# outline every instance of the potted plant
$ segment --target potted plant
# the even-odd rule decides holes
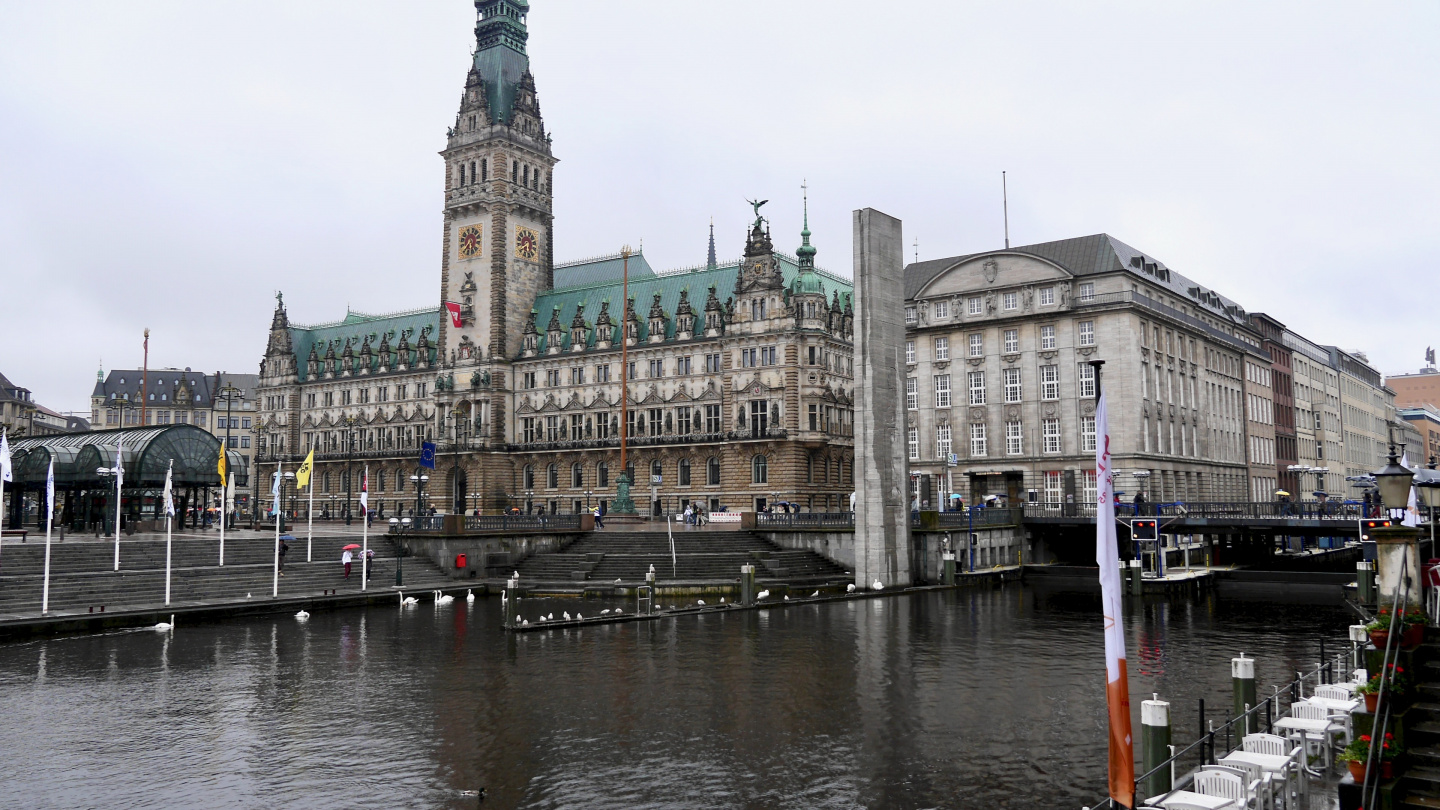
[[[1409,687],[1408,678],[1403,667],[1391,663],[1389,667],[1390,675],[1384,688],[1386,699],[1397,700],[1407,696]],[[1381,673],[1376,673],[1364,684],[1356,688],[1356,693],[1363,696],[1365,703],[1366,711],[1373,714],[1377,711],[1381,688]]]
[[[1402,647],[1409,649],[1417,648],[1423,641],[1426,623],[1426,617],[1424,611],[1418,608],[1411,607],[1406,609],[1403,616],[1404,626],[1402,631],[1401,642]]]
[[[1389,608],[1381,607],[1378,611],[1375,619],[1366,626],[1370,641],[1378,649],[1383,649],[1387,643],[1392,624],[1392,616]]]
[[[1347,746],[1337,758],[1345,762],[1354,782],[1363,782],[1366,776],[1366,769],[1370,756],[1372,741],[1371,735],[1360,735]],[[1393,734],[1387,733],[1384,738],[1378,759],[1381,780],[1393,779],[1393,764],[1400,752],[1398,745],[1394,740]]]

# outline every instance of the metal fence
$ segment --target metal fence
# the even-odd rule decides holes
[[[821,529],[829,528],[842,529],[854,529],[854,512],[828,513],[810,513],[757,513],[757,527],[774,529],[783,528],[798,528]]]
[[[519,515],[511,516],[495,515],[465,516],[464,529],[474,531],[552,531],[579,530],[581,526],[581,514],[556,514],[554,515]]]
[[[1172,502],[1140,505],[1125,503],[1115,505],[1115,515],[1120,518],[1140,517],[1230,519],[1244,520],[1355,521],[1365,517],[1382,518],[1382,509],[1373,506],[1367,516],[1364,505],[1334,502]],[[1036,518],[1095,518],[1097,507],[1093,504],[1030,503],[1023,507],[1026,516]]]

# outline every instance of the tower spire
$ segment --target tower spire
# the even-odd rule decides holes
[[[710,221],[710,227],[709,242],[707,258],[707,269],[714,269],[718,266],[715,243],[713,215]]]
[[[814,256],[818,252],[810,243],[811,232],[808,226],[808,181],[802,181],[803,205],[803,214],[802,245],[797,249],[796,254],[802,268],[814,268]]]

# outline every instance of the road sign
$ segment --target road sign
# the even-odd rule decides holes
[[[660,485],[662,482],[662,475],[651,475],[651,481],[652,485]]]

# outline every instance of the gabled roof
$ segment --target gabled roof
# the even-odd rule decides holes
[[[1119,272],[1128,272],[1148,282],[1162,287],[1219,317],[1252,329],[1243,307],[1173,271],[1163,263],[1107,234],[1102,233],[1087,236],[914,263],[906,267],[904,283],[906,300],[912,299],[929,283],[943,272],[961,263],[979,256],[1008,253],[1029,255],[1052,262],[1078,277]]]
[[[440,312],[438,307],[384,315],[374,315],[348,310],[345,318],[338,322],[308,326],[295,325],[289,328],[299,380],[307,380],[309,352],[314,345],[323,362],[327,343],[334,342],[336,357],[342,356],[346,339],[352,340],[352,350],[358,356],[366,336],[371,334],[372,370],[378,367],[378,353],[382,336],[388,335],[391,350],[395,351],[405,330],[413,330],[409,338],[409,347],[413,351],[424,328],[430,326],[429,339],[433,352],[438,342]]]
[[[103,380],[97,381],[91,396],[109,400],[129,397],[130,402],[137,403],[144,399],[155,407],[175,404],[174,397],[181,381],[185,382],[193,400],[183,403],[186,407],[207,408],[212,405],[213,393],[212,388],[213,378],[204,372],[188,369],[152,368],[147,371],[142,369],[112,369]],[[144,397],[143,392],[152,395],[153,399]]]

